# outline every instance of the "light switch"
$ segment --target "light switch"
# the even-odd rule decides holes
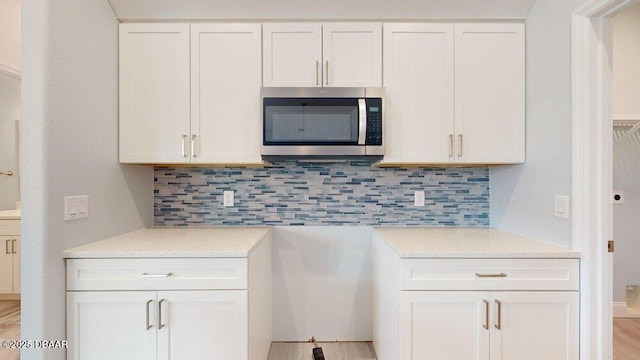
[[[64,197],[64,220],[66,221],[79,219],[88,217],[88,211],[89,213],[88,204],[88,195],[83,195],[81,196],[68,196]]]
[[[557,217],[567,219],[569,218],[569,196],[563,195],[555,195],[555,206],[554,215]]]
[[[419,207],[424,207],[425,205],[425,192],[423,191],[415,191],[414,196],[414,206]]]
[[[226,207],[233,207],[234,205],[234,191],[224,191],[223,200],[223,205]]]

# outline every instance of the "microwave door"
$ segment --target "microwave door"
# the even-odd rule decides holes
[[[278,98],[264,98],[264,145],[316,145],[320,146],[339,145],[358,145],[360,136],[360,115],[359,103],[357,99],[324,99],[290,98],[286,99]]]
[[[357,109],[352,106],[307,106],[304,111],[303,121],[304,125],[304,130],[303,137],[305,143],[334,145],[341,144],[357,144]]]

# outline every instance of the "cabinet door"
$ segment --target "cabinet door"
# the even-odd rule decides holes
[[[578,360],[578,355],[579,317],[578,319],[579,299],[578,292],[494,292],[492,295],[491,360]],[[501,307],[498,313],[498,301]]]
[[[323,25],[323,74],[324,86],[331,87],[382,87],[382,40],[381,31],[382,27],[380,23],[331,23]]]
[[[191,162],[200,163],[248,164],[263,163],[260,154],[261,132],[260,110],[261,60],[260,24],[196,24],[191,26],[191,128],[194,144]]]
[[[399,358],[405,360],[455,360],[459,359],[472,360],[489,360],[489,330],[484,328],[487,324],[487,303],[490,298],[488,292],[446,292],[424,291],[400,291],[399,332]]]
[[[188,137],[190,133],[189,114],[189,24],[120,24],[120,124],[119,131],[120,163],[180,163],[188,160]]]
[[[67,360],[157,360],[157,348],[156,313],[157,305],[155,292],[67,292],[67,334],[70,348],[67,352]]]
[[[160,306],[160,328],[158,332],[159,360],[181,360],[248,359],[248,341],[247,290],[234,290],[226,291],[164,291],[157,293]]]
[[[454,161],[452,138],[454,134],[454,28],[452,24],[385,24],[384,33],[384,69],[385,105],[384,130],[386,153],[382,163],[449,163]]]
[[[470,163],[518,163],[524,161],[525,131],[525,59],[524,24],[456,24],[455,29],[455,113],[457,156],[459,162]]]
[[[11,236],[0,236],[0,294],[9,294],[13,293],[14,275],[14,256],[11,249],[12,241],[15,237]]]
[[[321,86],[322,70],[322,25],[314,23],[272,23],[263,25],[263,86],[302,87],[310,87]]]
[[[13,294],[19,294],[21,290],[20,287],[20,245],[21,241],[20,240],[20,236],[15,236],[12,242],[13,262]]]

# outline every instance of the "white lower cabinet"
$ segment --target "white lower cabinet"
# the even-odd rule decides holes
[[[80,359],[103,360],[116,359],[157,360],[157,331],[155,327],[147,330],[147,313],[151,324],[156,315],[151,306],[147,307],[147,301],[156,299],[156,292],[67,292],[67,309],[68,323],[67,336],[71,347],[68,351],[67,359]]]
[[[0,220],[0,294],[5,295],[18,296],[20,293],[20,220]]]
[[[67,336],[69,343],[67,353],[67,360],[201,360],[222,359],[245,360],[267,360],[272,338],[271,301],[271,240],[264,240],[245,258],[136,258],[67,259]]]
[[[559,360],[578,359],[578,293],[574,291],[567,292],[553,291],[522,292],[442,291],[402,291],[400,295],[399,332],[400,345],[399,352],[399,359],[429,359],[522,360]]]
[[[231,290],[227,291],[96,292],[69,292],[67,301],[70,326],[69,341],[80,346],[73,347],[72,359],[84,359],[101,360],[113,359],[132,360],[147,359],[152,360],[247,359],[247,290]]]
[[[579,360],[579,260],[554,258],[400,258],[395,250],[379,237],[373,243],[373,343],[379,360]]]

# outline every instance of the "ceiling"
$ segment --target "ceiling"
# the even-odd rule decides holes
[[[148,20],[243,20],[314,19],[342,20],[377,19],[395,19],[399,20],[430,19],[525,19],[535,0],[108,0],[118,19],[125,21]]]

